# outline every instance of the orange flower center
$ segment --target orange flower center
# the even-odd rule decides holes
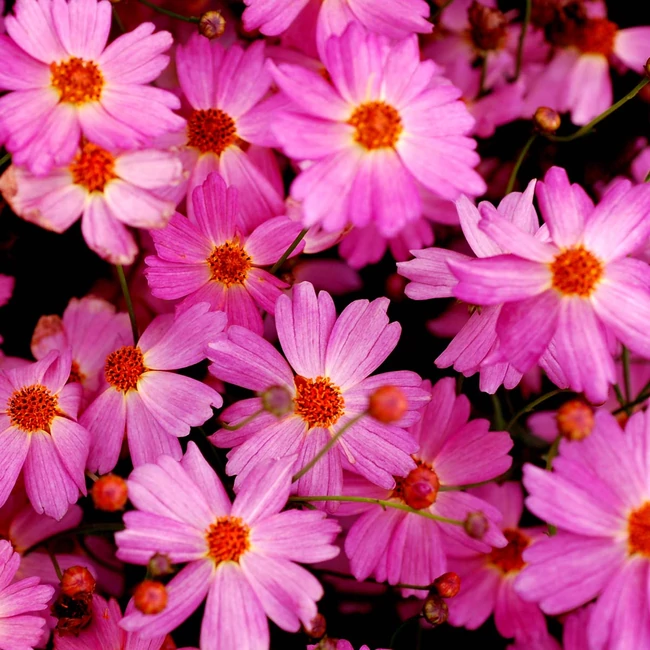
[[[211,524],[206,533],[206,538],[208,545],[208,555],[218,564],[225,561],[231,561],[238,562],[241,557],[250,547],[250,528],[238,517],[224,516],[218,518],[215,523]]]
[[[236,127],[234,120],[227,114],[219,109],[211,109],[204,110],[194,110],[188,121],[188,145],[196,148],[202,153],[212,152],[219,155],[237,140]]]
[[[77,361],[73,360],[71,365],[71,369],[69,379],[68,377],[67,383],[83,383],[85,378],[85,374],[81,372],[79,364]]]
[[[593,429],[594,425],[594,413],[592,408],[587,404],[580,400],[570,400],[561,406],[557,412],[556,417],[559,433],[564,437],[570,440],[581,440],[589,436]]]
[[[137,388],[138,381],[141,376],[146,370],[144,364],[143,355],[140,349],[134,346],[124,346],[108,355],[104,366],[105,377],[108,383],[119,391],[126,393],[130,390]]]
[[[99,101],[104,84],[104,78],[97,64],[91,61],[86,61],[77,57],[72,57],[66,61],[50,63],[51,85],[59,91],[61,101],[78,105],[94,101]]]
[[[15,391],[11,396],[8,402],[7,413],[13,425],[26,432],[45,431],[49,433],[51,423],[58,412],[58,398],[49,391],[46,387],[39,384],[34,384]]]
[[[525,565],[522,555],[524,550],[530,545],[530,539],[521,531],[517,529],[507,529],[502,532],[509,543],[504,548],[494,548],[489,555],[489,562],[500,569],[505,574],[521,570]]]
[[[354,137],[355,141],[368,150],[394,147],[403,129],[401,117],[396,109],[382,101],[372,101],[360,105],[355,110],[347,123],[355,127],[356,131]]]
[[[224,244],[215,247],[212,253],[206,260],[210,268],[212,280],[219,282],[229,287],[234,284],[243,284],[252,265],[252,259],[236,241],[229,241]]]
[[[433,468],[422,461],[415,459],[418,466],[405,477],[395,477],[396,485],[390,497],[399,499],[412,508],[420,510],[428,507],[435,503],[440,486],[439,478]]]
[[[102,192],[108,182],[118,177],[114,174],[115,158],[111,153],[92,143],[87,142],[83,144],[81,151],[75,157],[69,167],[74,183],[82,186],[90,192],[98,191]]]
[[[639,508],[631,513],[628,520],[628,545],[630,554],[639,553],[650,558],[650,502],[646,502]]]
[[[550,265],[553,276],[552,281],[552,287],[564,295],[571,296],[589,297],[602,277],[604,270],[602,262],[590,252],[581,246],[567,249],[558,254]]]
[[[614,23],[604,18],[591,18],[576,28],[571,34],[571,41],[581,52],[586,53],[601,54],[605,56],[611,55],[613,51],[615,37],[619,27]]]
[[[309,379],[299,376],[295,377],[296,394],[294,398],[294,412],[301,417],[308,425],[309,429],[316,427],[323,428],[328,428],[334,425],[344,413],[344,400],[339,387],[335,385],[326,377],[316,377],[316,379]]]

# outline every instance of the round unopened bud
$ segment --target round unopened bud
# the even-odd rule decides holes
[[[120,511],[125,507],[128,496],[128,491],[126,481],[122,478],[113,474],[108,474],[99,478],[93,485],[91,490],[91,494],[95,507],[99,510],[110,512]]]
[[[569,440],[577,441],[582,440],[589,436],[593,430],[595,422],[594,416],[594,412],[591,406],[580,400],[570,400],[561,406],[557,411],[556,418],[559,434]]]
[[[553,134],[561,127],[561,118],[558,112],[550,108],[541,106],[535,111],[533,119],[536,128],[543,133]]]
[[[305,629],[306,634],[311,638],[317,640],[321,639],[325,636],[327,628],[326,625],[326,619],[321,613],[317,613],[310,623]]]
[[[404,299],[405,295],[405,290],[408,280],[398,273],[390,274],[386,280],[385,289],[387,298],[388,297],[393,301],[400,301]]]
[[[482,539],[487,532],[489,524],[486,516],[481,512],[469,512],[464,522],[464,529],[469,536],[474,539]]]
[[[158,577],[172,574],[175,570],[173,565],[169,556],[161,553],[155,553],[151,558],[147,566],[148,574],[154,577]]]
[[[75,597],[81,594],[92,594],[95,589],[96,583],[95,579],[86,567],[78,566],[74,566],[64,570],[61,580],[61,593],[67,596]]]
[[[449,612],[447,603],[443,599],[442,597],[436,594],[429,594],[424,603],[422,611],[422,615],[429,624],[435,627],[444,623],[447,621]]]
[[[436,579],[433,584],[433,588],[441,598],[452,598],[459,594],[461,582],[460,577],[455,572],[446,572]]]
[[[202,14],[199,21],[199,33],[209,39],[218,38],[224,34],[226,26],[226,20],[219,11],[211,10]]]
[[[422,464],[417,467],[413,470],[403,479],[398,479],[397,483],[403,499],[408,506],[417,510],[427,508],[436,501],[440,486],[440,482],[437,475],[434,470],[426,465]]]
[[[175,643],[170,635],[167,635],[164,640],[159,650],[177,650],[177,647]]]
[[[285,415],[293,410],[293,398],[285,386],[272,386],[261,394],[262,405],[264,410],[278,417]]]
[[[408,401],[404,393],[400,388],[393,386],[384,386],[377,389],[370,395],[368,409],[369,415],[375,419],[383,423],[391,423],[401,419],[408,409]]]
[[[167,592],[165,585],[160,582],[151,580],[145,580],[136,587],[134,594],[134,604],[137,609],[144,614],[148,615],[152,615],[160,613],[166,608],[168,599]]]

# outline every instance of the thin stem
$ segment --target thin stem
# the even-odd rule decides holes
[[[0,157],[0,167],[5,166],[3,165],[11,159],[11,153],[7,152],[1,159]]]
[[[511,173],[506,187],[505,194],[509,194],[513,190],[519,170],[532,145],[538,137],[538,133],[534,132],[529,138],[520,152]]]
[[[158,6],[152,3],[147,0],[137,0],[142,4],[160,13],[168,16],[175,19],[190,23],[198,24],[200,22],[200,18],[196,17],[188,16],[181,15]]]
[[[630,361],[630,354],[629,349],[625,346],[623,346],[622,351],[622,360],[624,380],[624,386],[626,403],[630,402],[632,398],[631,391],[631,384]]]
[[[133,337],[134,345],[136,345],[139,339],[139,333],[134,309],[128,286],[123,267],[119,263],[116,267],[119,281],[123,294],[130,320]]]
[[[47,545],[46,549],[52,563],[58,579],[60,581],[62,581],[63,575],[59,564],[54,553],[51,548]]]
[[[112,12],[114,20],[118,27],[118,28],[122,34],[126,33],[126,29],[119,15],[115,6],[114,4],[112,7]]]
[[[236,425],[230,425],[226,424],[219,420],[220,427],[228,431],[234,431],[238,430],[242,428],[251,422],[264,412],[265,409],[261,408],[245,418],[240,422]]]
[[[546,457],[546,470],[549,471],[552,469],[552,463],[555,457],[557,456],[561,439],[561,435],[558,435],[553,442],[550,448]]]
[[[364,412],[350,419],[319,451],[315,456],[292,477],[292,483],[297,481],[308,472],[334,447],[345,431],[346,431],[363,417],[366,413]]]
[[[650,396],[650,382],[648,382],[642,389],[634,400],[612,411],[612,415],[616,415],[624,411],[628,412],[631,408],[646,401]]]
[[[392,501],[366,497],[346,496],[329,496],[323,495],[321,496],[293,496],[289,497],[289,501],[294,502],[318,502],[322,501],[366,503],[378,505],[385,509],[387,507],[418,515],[436,521],[460,526],[464,526],[464,521],[442,517],[434,514],[426,510],[417,510],[404,504]]]
[[[90,478],[93,482],[97,482],[95,481],[99,480],[99,476],[96,474],[87,470],[86,471],[85,473],[88,478]]]
[[[613,387],[617,400],[620,405],[623,409],[627,409],[627,402],[618,384],[614,384]]]
[[[526,0],[526,4],[523,23],[518,43],[516,65],[515,75],[513,81],[515,81],[519,78],[522,66],[524,43],[530,20],[532,11],[532,0]]]
[[[485,85],[486,81],[488,64],[488,52],[483,52],[481,67],[480,82],[479,90],[477,98],[483,97],[486,93]]]
[[[418,614],[403,622],[396,630],[392,636],[390,640],[389,647],[391,648],[395,648],[395,643],[399,635],[408,625],[414,621],[419,621],[422,615]]]
[[[303,229],[298,235],[287,249],[276,263],[272,267],[269,272],[274,276],[295,249],[305,237],[309,229]]]
[[[650,171],[649,171],[646,176],[644,180],[644,182],[649,182],[650,180]]]
[[[404,583],[397,583],[393,585],[388,585],[394,588],[405,589],[411,589],[415,590],[428,591],[431,589],[432,585],[416,585]],[[378,584],[383,584],[382,582]]]
[[[551,134],[545,134],[546,138],[552,141],[559,142],[567,142],[575,140],[586,135],[599,123],[617,110],[635,96],[650,82],[650,78],[645,78],[632,90],[609,108],[595,118],[590,122],[571,135],[565,136],[558,136]]]
[[[559,394],[569,392],[569,389],[556,389],[545,394],[534,400],[515,414],[508,424],[506,430],[510,431],[513,425],[524,415],[534,410],[538,406],[549,399]]]
[[[469,484],[453,486],[440,485],[439,490],[440,492],[451,491],[460,491],[474,488],[483,486],[489,484],[494,483],[496,479],[490,479],[490,480]]]
[[[503,415],[502,407],[500,401],[496,393],[490,395],[494,411],[494,423],[496,430],[504,430],[505,425],[505,421]]]
[[[124,530],[125,526],[122,522],[106,522],[99,524],[92,524],[80,526],[76,528],[60,532],[44,540],[39,541],[24,551],[22,555],[27,555],[32,552],[37,548],[57,540],[73,536],[86,534],[88,535],[118,532]]]

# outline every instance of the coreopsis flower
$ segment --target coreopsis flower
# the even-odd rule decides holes
[[[540,540],[524,551],[523,558],[527,564],[516,580],[515,587],[522,598],[538,603],[543,611],[551,615],[569,611],[596,598],[587,629],[589,647],[599,650],[650,647],[650,602],[647,589],[650,552],[650,502],[647,485],[650,472],[647,455],[642,452],[650,443],[650,422],[645,412],[632,415],[623,431],[613,416],[601,408],[596,414],[594,430],[589,437],[580,442],[561,441],[552,473],[526,463],[524,467],[524,485],[529,493],[525,503],[531,512],[558,529],[556,535]]]
[[[103,149],[130,149],[149,144],[154,137],[182,128],[185,121],[170,110],[181,107],[178,98],[170,92],[144,85],[154,80],[170,61],[163,53],[172,45],[172,35],[164,31],[153,35],[154,24],[144,22],[134,31],[119,37],[106,48],[112,18],[110,2],[93,0],[16,0],[13,14],[4,18],[8,36],[0,36],[0,57],[4,62],[0,75],[0,89],[12,91],[0,99],[0,133],[15,165],[28,167],[34,174],[45,174],[54,166],[67,166],[74,158],[82,135]]]
[[[501,485],[491,484],[474,489],[469,492],[499,509],[503,517],[500,525],[507,542],[505,547],[492,549],[488,554],[463,551],[456,558],[453,546],[447,550],[450,556],[450,568],[460,576],[462,589],[449,605],[449,623],[474,630],[480,627],[493,613],[496,628],[502,636],[520,641],[542,637],[548,634],[545,617],[537,604],[523,601],[514,589],[514,582],[525,563],[522,557],[523,551],[547,533],[545,527],[523,528],[518,525],[523,512],[524,496],[520,483],[508,482]]]
[[[39,578],[28,578],[17,581],[13,581],[20,564],[20,557],[18,553],[14,552],[10,543],[5,540],[0,540],[0,646],[9,649],[31,650],[39,643],[45,623],[45,618],[37,613],[48,608],[48,603],[54,592],[54,587],[47,585],[39,585]]]
[[[302,624],[307,626],[317,614],[316,602],[324,594],[321,585],[310,573],[295,563],[319,562],[336,556],[340,550],[333,543],[340,526],[320,512],[293,510],[281,512],[290,494],[293,457],[262,464],[245,480],[232,505],[218,477],[192,442],[181,462],[162,455],[156,463],[136,468],[129,478],[129,496],[136,509],[124,515],[126,530],[117,534],[118,557],[131,563],[146,565],[155,553],[166,553],[175,564],[188,563],[167,585],[168,602],[164,611],[152,616],[133,611],[123,619],[121,626],[146,638],[171,631],[189,616],[208,595],[201,630],[201,648],[269,648],[268,617],[282,629],[297,632]]]
[[[88,468],[101,474],[111,471],[117,463],[125,434],[134,467],[154,460],[162,453],[178,458],[182,457],[178,438],[189,434],[191,426],[200,426],[213,415],[212,406],[219,408],[222,404],[222,398],[213,388],[201,382],[172,371],[196,364],[205,358],[204,349],[207,342],[215,339],[227,322],[223,312],[210,312],[208,303],[198,303],[176,317],[171,314],[159,316],[151,322],[135,344],[123,346],[107,355],[104,365],[104,376],[108,386],[96,398],[82,415],[82,421],[92,435]]]
[[[175,202],[157,196],[156,191],[180,183],[183,177],[182,163],[176,155],[165,151],[149,150],[122,152],[101,147],[89,141],[83,141],[71,162],[64,167],[57,167],[45,175],[36,176],[26,169],[12,165],[0,179],[0,191],[17,215],[44,228],[60,233],[66,230],[81,217],[82,234],[89,247],[103,258],[114,264],[131,264],[138,252],[138,247],[127,226],[138,228],[163,228],[174,212]]]
[[[263,330],[261,309],[273,314],[277,298],[288,285],[261,268],[276,263],[300,232],[301,226],[286,217],[272,218],[248,233],[239,212],[238,193],[234,187],[228,188],[219,173],[211,173],[203,184],[193,191],[194,221],[177,213],[166,229],[152,233],[157,255],[146,257],[146,276],[153,295],[167,300],[183,298],[177,308],[182,310],[199,302],[208,302],[212,310],[222,310],[228,315],[229,323],[243,326],[261,335]],[[301,252],[301,246],[293,254]]]
[[[416,373],[404,371],[369,376],[386,359],[397,343],[401,330],[399,323],[389,323],[387,314],[388,300],[384,298],[373,301],[359,300],[350,304],[337,319],[335,307],[330,295],[322,291],[317,296],[311,284],[303,282],[293,287],[292,297],[284,295],[277,300],[275,317],[278,335],[286,360],[263,338],[237,325],[208,345],[207,354],[212,363],[209,371],[219,379],[255,391],[259,396],[233,404],[221,414],[222,420],[234,426],[255,412],[259,415],[234,431],[219,430],[210,438],[218,447],[236,447],[228,455],[227,473],[237,475],[236,488],[262,462],[268,459],[297,454],[294,467],[295,472],[307,464],[342,427],[349,426],[341,438],[318,463],[297,482],[298,493],[305,495],[340,495],[343,468],[349,469],[388,489],[395,488],[394,476],[404,476],[416,465],[409,455],[417,450],[417,443],[403,428],[420,418],[416,408],[429,399]],[[367,408],[370,394],[382,385],[393,385],[403,390],[409,402],[409,411],[395,424],[381,423],[367,416],[357,419]],[[278,415],[263,411],[264,397],[273,388],[287,397],[287,408]]]
[[[485,553],[490,551],[491,546],[504,547],[507,541],[499,529],[501,514],[498,509],[484,500],[465,492],[444,489],[492,479],[503,473],[513,463],[508,453],[513,444],[507,432],[489,432],[489,421],[481,419],[469,421],[470,403],[464,395],[456,396],[454,379],[446,378],[439,381],[431,388],[429,382],[423,382],[431,395],[431,400],[424,409],[422,419],[409,429],[421,446],[413,457],[417,466],[405,477],[395,477],[395,488],[388,492],[359,479],[344,483],[344,494],[390,500],[442,517],[464,521],[470,512],[480,512],[487,517],[488,530],[481,540],[469,538],[461,526],[435,521],[419,515],[392,508],[383,509],[374,504],[344,504],[342,514],[363,513],[351,527],[345,541],[345,551],[350,560],[351,571],[358,580],[364,580],[372,575],[380,582],[428,585],[448,570],[446,546],[454,540],[463,547]],[[427,595],[423,591],[407,589],[406,594]]]
[[[6,502],[22,470],[28,497],[37,514],[43,513],[60,520],[79,497],[79,493],[86,494],[84,471],[89,447],[90,433],[76,421],[81,397],[81,387],[74,383],[67,383],[71,373],[71,357],[69,351],[61,353],[52,350],[39,362],[0,372],[0,416],[2,423],[3,452],[1,456],[0,505]]]
[[[485,210],[478,226],[508,254],[473,260],[449,259],[448,264],[459,281],[453,291],[457,297],[471,304],[492,306],[502,305],[496,324],[499,347],[492,360],[508,360],[520,373],[529,370],[549,348],[572,389],[584,393],[593,403],[606,401],[610,384],[616,382],[614,364],[608,338],[614,336],[632,351],[646,358],[650,355],[650,343],[645,333],[645,325],[650,317],[650,291],[647,284],[647,264],[626,256],[645,242],[650,232],[650,185],[633,186],[623,180],[594,207],[584,192],[579,194],[571,187],[564,169],[552,167],[537,187],[539,205],[548,229],[549,241],[543,241],[503,218],[496,210]]]
[[[293,104],[275,113],[272,128],[285,153],[296,160],[312,162],[291,185],[291,196],[303,204],[305,227],[320,223],[329,231],[339,231],[349,224],[361,227],[374,223],[382,235],[389,237],[422,215],[421,187],[440,197],[453,200],[463,192],[477,196],[485,191],[485,184],[473,168],[479,161],[474,141],[466,137],[475,122],[459,99],[460,91],[439,75],[437,67],[431,62],[421,62],[416,36],[392,44],[386,37],[366,32],[358,23],[351,23],[342,36],[329,38],[323,60],[331,84],[316,72],[297,65],[269,63],[275,82]],[[364,60],[364,66],[355,65],[354,60]]]

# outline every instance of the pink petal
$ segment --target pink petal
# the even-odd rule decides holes
[[[571,71],[568,89],[568,96],[567,101],[573,123],[580,126],[584,125],[611,106],[613,102],[613,92],[609,69],[609,63],[606,57],[601,54],[588,54],[582,54]]]
[[[126,428],[126,395],[110,387],[100,394],[82,415],[80,422],[91,434],[90,450],[87,465],[90,470],[103,474],[107,473],[115,467],[118,461]]]
[[[627,67],[642,74],[647,60],[650,56],[648,45],[650,41],[650,27],[635,27],[617,30],[614,43],[614,53]]]

